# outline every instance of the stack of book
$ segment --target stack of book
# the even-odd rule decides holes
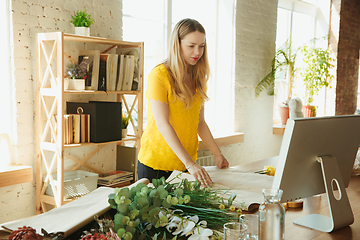
[[[125,91],[138,90],[138,79],[140,78],[139,67],[140,63],[139,54],[139,49],[128,49],[118,49],[117,53],[101,54],[99,50],[80,50],[78,61],[79,65],[84,66],[87,72],[85,80],[85,89],[88,90],[111,91]]]
[[[90,114],[67,114],[65,115],[64,116],[64,123],[65,135],[64,140],[65,144],[81,143],[90,142]]]
[[[121,170],[116,170],[103,174],[99,175],[98,181],[98,185],[100,186],[115,187],[121,187],[130,185],[132,180],[133,180],[133,172]]]

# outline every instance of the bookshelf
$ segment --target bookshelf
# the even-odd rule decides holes
[[[143,129],[143,86],[144,46],[143,42],[129,42],[96,37],[90,37],[80,36],[59,32],[51,32],[47,33],[38,33],[36,41],[37,46],[36,67],[36,90],[37,94],[36,113],[36,209],[37,213],[47,212],[47,205],[58,207],[72,200],[70,199],[64,199],[64,149],[92,146],[96,146],[96,150],[90,152],[87,156],[80,160],[66,155],[66,162],[69,159],[76,162],[71,171],[78,170],[80,166],[84,167],[96,173],[101,173],[100,171],[86,164],[86,161],[96,154],[106,145],[112,143],[119,145],[124,145],[128,141],[133,142],[135,147],[140,146],[140,140]],[[69,49],[71,54],[67,54],[67,48],[65,47],[72,44],[85,48],[89,45],[92,47],[99,45],[103,49],[100,53],[107,53],[112,49],[135,48],[139,51],[140,55],[138,90],[124,91],[107,91],[85,90],[78,91],[72,90],[64,90],[64,80],[65,62],[77,55],[76,52],[85,49]],[[85,96],[91,99],[97,96],[107,96],[111,95],[115,102],[122,102],[122,108],[126,110],[131,116],[130,121],[135,133],[122,140],[97,143],[64,144],[64,120],[66,101],[66,96]],[[52,188],[53,196],[46,195],[47,186]],[[54,179],[52,176],[55,172],[58,184],[54,184]],[[130,96],[130,100],[125,96]]]

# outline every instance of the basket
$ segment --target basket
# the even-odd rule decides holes
[[[65,172],[64,175],[64,198],[70,198],[82,196],[96,189],[97,188],[98,174],[85,171],[81,170],[77,170],[75,171]],[[48,186],[46,192],[47,195],[54,196],[51,186]],[[52,176],[56,185],[58,185],[57,182],[57,175],[56,173],[52,175]]]

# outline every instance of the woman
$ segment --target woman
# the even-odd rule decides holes
[[[171,36],[169,54],[165,62],[156,66],[149,75],[146,96],[148,103],[148,123],[142,136],[138,167],[138,178],[148,178],[151,182],[152,178],[168,177],[173,170],[187,171],[205,186],[210,186],[212,180],[204,168],[196,163],[199,135],[214,156],[216,165],[220,168],[228,167],[228,162],[222,154],[213,137],[204,118],[204,102],[209,99],[206,94],[207,83],[210,71],[206,48],[205,30],[200,23],[192,19],[183,19],[176,24]]]

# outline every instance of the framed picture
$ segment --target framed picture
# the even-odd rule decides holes
[[[100,65],[100,51],[98,50],[80,50],[79,55],[78,62],[80,66],[84,65],[87,71],[85,82],[85,90],[98,90],[99,69]]]

